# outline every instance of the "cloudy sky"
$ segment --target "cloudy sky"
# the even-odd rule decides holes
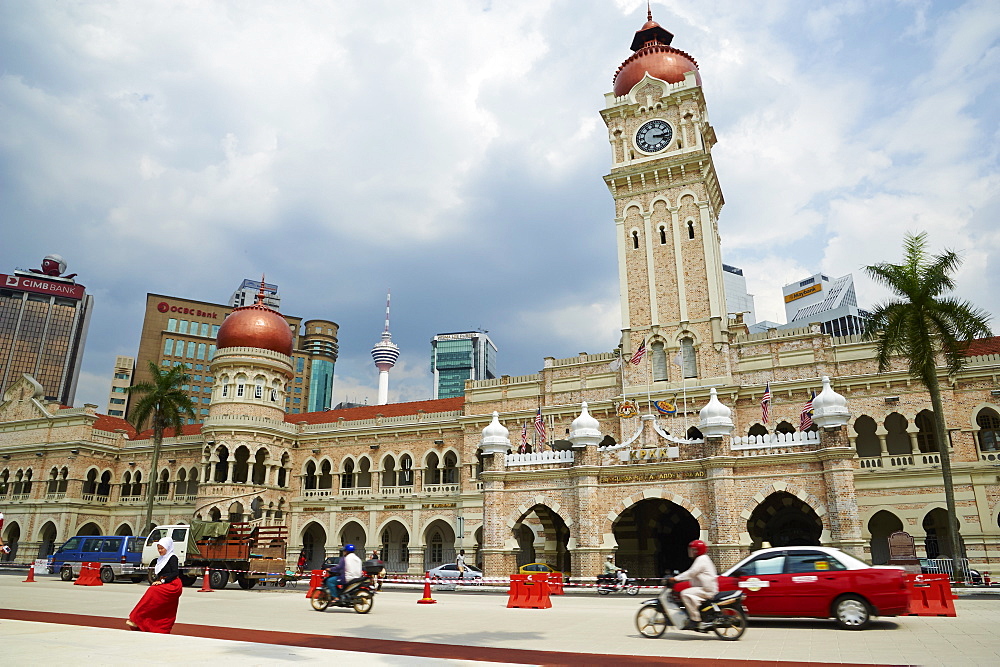
[[[136,355],[146,292],[224,303],[243,278],[261,276],[279,285],[285,314],[334,320],[341,325],[335,399],[374,403],[378,380],[368,352],[382,329],[385,292],[393,290],[392,333],[402,352],[390,384],[392,401],[430,398],[429,339],[440,332],[486,328],[497,344],[502,374],[537,373],[545,358],[611,351],[620,335],[613,205],[602,179],[610,167],[610,150],[599,110],[647,8],[643,0],[346,0],[269,2],[0,0],[0,272],[37,267],[48,252],[61,254],[97,300],[76,401],[105,406],[115,355]],[[934,250],[950,247],[964,254],[958,293],[993,313],[1000,313],[1000,110],[1000,0],[659,0],[651,4],[655,20],[675,34],[674,45],[697,58],[718,143],[713,153],[726,200],[720,221],[724,261],[744,268],[759,318],[784,321],[780,287],[820,270],[836,277],[854,271],[862,307],[886,296],[858,272],[864,264],[898,260],[904,232],[927,230]]]

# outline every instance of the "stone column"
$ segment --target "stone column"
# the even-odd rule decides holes
[[[887,448],[886,439],[888,434],[883,424],[879,423],[877,426],[875,433],[879,441],[880,456],[884,456],[887,455]]]
[[[741,522],[745,524],[737,509],[741,499],[737,497],[733,466],[737,458],[721,454],[728,449],[728,438],[706,438],[706,451],[716,452],[708,461],[706,472],[706,489],[710,504],[708,508],[708,516],[704,517],[702,528],[707,530],[712,558],[720,570],[736,564],[746,554],[744,547],[740,545]]]
[[[508,575],[516,571],[517,566],[516,551],[512,550],[508,542],[510,531],[502,511],[505,485],[503,480],[504,460],[504,453],[483,453],[484,468],[482,476],[483,486],[483,543],[482,547],[484,575],[488,577],[496,577]]]
[[[820,454],[822,461],[827,513],[822,519],[830,531],[833,546],[860,558],[864,557],[864,544],[854,481],[854,452],[849,448],[847,430],[846,426],[822,428],[821,435],[823,450]]]
[[[424,560],[425,547],[421,545],[419,546],[408,546],[408,559],[407,574],[414,575],[425,575]]]

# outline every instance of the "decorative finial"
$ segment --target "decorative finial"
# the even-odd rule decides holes
[[[258,290],[256,305],[264,305],[265,293],[265,275],[263,272],[262,275],[259,291]]]
[[[647,0],[647,17],[648,21],[652,21],[652,15],[651,11],[650,0]]]
[[[387,294],[386,315],[384,332],[387,333],[389,332],[389,319],[390,303],[391,291],[387,290]]]

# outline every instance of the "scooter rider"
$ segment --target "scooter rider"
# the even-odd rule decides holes
[[[613,561],[613,555],[608,555],[604,563],[604,575],[613,575],[617,578],[619,585],[623,586],[626,584],[627,580],[626,572],[621,568],[615,565]]]
[[[344,548],[345,555],[343,559],[344,567],[342,577],[343,577],[342,586],[345,586],[351,582],[363,576],[363,565],[361,559],[355,552],[355,546],[352,544],[347,544]]]
[[[680,592],[680,596],[683,601],[689,617],[691,625],[683,629],[708,630],[708,624],[701,622],[701,616],[698,608],[701,602],[711,598],[718,593],[717,571],[712,561],[707,555],[707,546],[702,540],[694,540],[688,544],[688,556],[694,559],[690,569],[667,580],[670,585],[678,581],[690,581],[692,586]],[[660,602],[666,608],[666,597],[670,591],[666,587],[660,595]]]
[[[324,580],[325,587],[331,599],[338,599],[345,565],[344,550],[340,548],[338,562],[328,569],[326,578]]]

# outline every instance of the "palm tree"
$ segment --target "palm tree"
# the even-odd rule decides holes
[[[147,420],[151,419],[153,432],[153,451],[148,488],[145,521],[146,532],[152,529],[152,514],[155,490],[158,483],[157,468],[165,428],[173,428],[175,435],[179,435],[184,422],[184,417],[196,418],[193,402],[180,387],[189,382],[190,378],[184,365],[174,366],[166,370],[161,370],[154,362],[149,361],[149,370],[152,380],[140,382],[128,388],[126,392],[140,396],[132,411],[131,422],[138,432]]]
[[[939,449],[947,511],[953,572],[958,573],[958,560],[961,556],[947,432],[938,373],[939,354],[949,376],[959,372],[966,362],[965,352],[968,342],[976,338],[991,336],[988,314],[968,302],[942,296],[955,288],[952,273],[961,265],[961,257],[950,249],[932,257],[926,252],[927,234],[923,232],[915,235],[908,232],[904,239],[904,260],[903,264],[881,263],[864,267],[865,271],[877,282],[889,288],[897,296],[877,305],[865,327],[862,339],[875,341],[879,373],[886,372],[893,356],[907,357],[909,375],[922,383],[930,395],[934,418],[935,434]]]

